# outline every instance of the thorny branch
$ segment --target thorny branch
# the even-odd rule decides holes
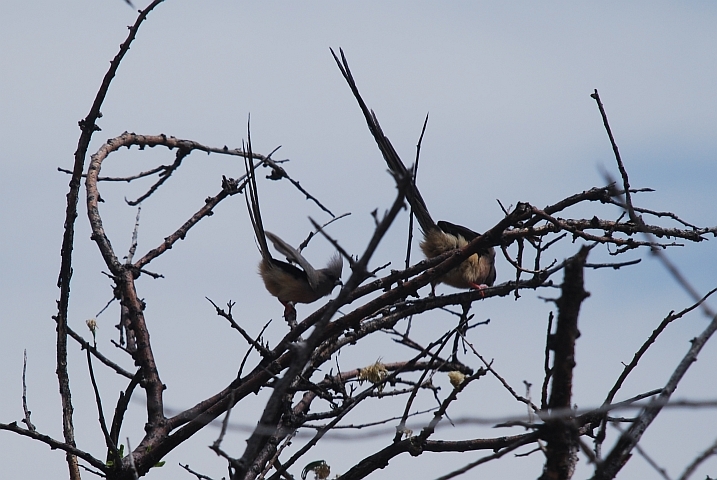
[[[174,417],[159,421],[153,435],[158,435],[149,450],[148,439],[141,444],[143,455],[138,455],[140,447],[135,450],[134,466],[141,471],[150,467],[170,450],[250,393],[276,380],[279,373],[296,362],[297,351],[294,343],[303,333],[323,319],[327,319],[340,304],[345,306],[381,290],[382,294],[314,330],[321,355],[312,357],[311,370],[316,369],[342,347],[354,343],[383,328],[391,328],[401,319],[437,308],[507,295],[519,289],[550,287],[550,277],[564,268],[565,262],[544,267],[537,264],[532,278],[526,281],[506,282],[480,292],[472,291],[440,296],[411,299],[423,287],[480,248],[488,246],[506,246],[519,239],[533,240],[566,231],[588,240],[630,248],[653,246],[655,242],[637,242],[628,237],[640,231],[634,224],[604,220],[558,219],[554,214],[573,205],[608,198],[612,186],[582,192],[541,210],[526,204],[520,204],[493,228],[461,251],[453,252],[417,264],[362,285],[368,271],[365,256],[353,266],[355,280],[342,290],[342,299],[329,310],[329,305],[322,307],[303,321],[271,350],[267,350],[246,334],[242,336],[264,357],[252,371],[233,382],[223,391]],[[219,202],[239,189],[239,182],[226,178],[222,190],[216,197],[210,197],[204,207],[160,246],[126,269],[116,259],[107,238],[102,234],[94,237],[116,279],[125,285],[125,292],[139,268],[166,251]],[[260,462],[278,459],[274,446],[298,427],[289,423],[283,427],[275,422],[268,435],[260,434],[261,438],[273,439],[257,449],[261,454],[248,456]],[[705,233],[713,233],[714,229],[682,230],[650,226],[659,235],[699,242]],[[371,464],[371,470],[385,460],[389,451],[395,454],[412,450],[408,439],[399,441],[400,448],[393,447],[379,456],[380,462],[364,459],[362,470]],[[142,333],[145,329],[140,321],[142,307],[138,302],[124,300],[123,305],[134,305],[132,327]],[[88,200],[96,207],[96,198],[89,195],[97,180],[98,169],[88,174]],[[148,412],[161,412],[161,397],[157,389],[151,408]],[[158,379],[152,380],[151,368],[140,376],[149,384],[161,385]],[[183,141],[161,136],[151,139],[165,145]],[[96,218],[93,222],[96,232],[102,233],[99,211],[95,210]],[[384,227],[369,244],[369,250],[375,249]],[[438,445],[426,439],[423,450],[430,451]],[[151,356],[138,354],[145,365],[152,365]],[[397,201],[391,213],[391,218],[400,210],[402,203]],[[231,460],[232,464],[246,471],[246,464]],[[298,378],[295,373],[285,372],[284,378]],[[590,229],[609,233],[599,235],[589,234]],[[502,450],[490,458],[498,458],[508,450]],[[483,444],[476,439],[471,445],[476,448]],[[504,444],[509,451],[518,444]],[[139,140],[150,145],[149,136]],[[533,432],[524,438],[534,441]],[[456,444],[455,448],[470,448],[468,443],[461,447]],[[295,385],[296,381],[288,381],[284,385]],[[625,234],[627,238],[616,237],[617,233]],[[543,225],[538,224],[540,220],[548,220]],[[443,446],[446,452],[452,447]],[[256,468],[266,468],[259,463]],[[344,417],[338,414],[334,420]],[[136,298],[136,293],[127,298]]]
[[[75,439],[73,421],[73,409],[67,369],[67,324],[69,304],[70,284],[72,273],[72,253],[74,246],[74,228],[77,217],[77,206],[81,179],[88,147],[94,132],[101,130],[96,124],[97,119],[101,117],[101,108],[109,89],[112,80],[116,74],[122,60],[128,51],[140,26],[152,10],[164,0],[156,0],[140,12],[134,24],[130,27],[128,36],[120,46],[119,51],[111,62],[87,116],[79,122],[81,133],[74,156],[74,161],[67,199],[63,239],[61,250],[61,265],[57,284],[60,291],[60,298],[58,302],[58,313],[54,318],[57,323],[57,372],[63,412],[63,435],[68,448],[66,458],[71,480],[80,480],[80,475],[76,455],[71,452],[75,445]]]
[[[80,122],[81,133],[72,172],[67,202],[60,274],[57,322],[57,369],[63,408],[63,443],[37,432],[30,422],[30,411],[24,403],[26,429],[13,422],[0,427],[65,451],[72,479],[79,478],[77,456],[114,480],[144,475],[168,453],[222,414],[227,414],[239,402],[263,389],[272,391],[241,458],[235,459],[215,446],[229,464],[232,478],[253,479],[275,467],[272,479],[291,478],[287,469],[296,463],[363,401],[380,401],[383,386],[392,386],[383,396],[410,394],[402,416],[389,417],[399,420],[399,432],[387,446],[353,465],[341,478],[362,478],[387,465],[390,459],[402,453],[488,451],[494,452],[441,478],[451,478],[526,445],[548,438],[545,478],[569,478],[577,445],[586,450],[581,437],[600,424],[595,455],[588,457],[597,463],[608,412],[620,406],[611,402],[627,376],[667,324],[701,305],[714,289],[693,306],[663,320],[623,372],[601,407],[579,416],[570,407],[573,358],[577,331],[577,310],[585,294],[581,276],[588,249],[600,244],[612,248],[611,256],[645,246],[655,252],[681,244],[676,240],[699,242],[717,234],[717,227],[698,228],[670,212],[658,212],[634,206],[632,194],[650,190],[631,188],[600,98],[594,94],[618,162],[623,189],[617,192],[614,184],[585,190],[541,209],[522,201],[505,211],[505,218],[463,248],[411,266],[407,255],[404,269],[367,282],[379,269],[368,269],[374,252],[404,205],[405,192],[414,186],[416,169],[395,178],[399,194],[385,217],[376,219],[377,226],[358,261],[342,248],[340,239],[329,239],[350,261],[352,274],[336,298],[320,306],[281,338],[273,349],[261,342],[264,329],[255,340],[232,319],[231,305],[226,312],[214,304],[217,314],[227,319],[250,346],[239,368],[239,375],[219,392],[172,416],[167,416],[163,395],[164,388],[154,356],[142,302],[135,283],[147,264],[172,248],[203,218],[213,215],[216,205],[242,190],[242,179],[223,178],[220,191],[156,247],[134,262],[137,227],[127,262],[120,262],[105,232],[99,210],[99,181],[129,181],[159,173],[159,180],[132,204],[140,203],[160,188],[193,150],[255,159],[271,169],[270,180],[285,178],[333,218],[333,214],[271,158],[242,149],[215,148],[165,135],[149,136],[126,133],[107,141],[92,157],[86,175],[82,174],[89,144],[109,85],[145,17],[162,1],[156,0],[141,12],[104,79],[88,116]],[[449,329],[412,359],[385,365],[386,376],[357,394],[360,369],[325,376],[323,380],[312,381],[313,375],[345,347],[359,343],[377,331],[392,331],[402,319],[447,306],[462,306],[466,315],[472,302],[516,294],[522,289],[551,288],[553,274],[566,270],[556,334],[549,334],[548,350],[555,352],[553,369],[546,366],[545,398],[548,380],[552,380],[552,390],[542,424],[524,424],[534,431],[509,437],[445,441],[430,439],[454,402],[470,383],[491,371],[516,400],[536,407],[520,395],[479,356],[485,365],[479,369],[442,359],[438,354],[456,332],[479,355],[462,330]],[[139,369],[133,374],[111,361],[67,326],[73,241],[81,177],[86,177],[88,214],[93,238],[110,272],[128,336],[126,351]],[[105,462],[75,446],[67,365],[66,336],[71,335],[85,350],[103,432],[109,454]],[[514,279],[484,290],[421,297],[419,291],[478,251],[499,246],[516,272]],[[625,462],[647,427],[667,402],[687,369],[717,327],[715,315],[709,327],[693,341],[690,350],[656,398],[647,405],[597,468],[595,478],[613,478]],[[101,165],[110,153],[133,145],[177,149],[174,163],[122,178],[99,177]],[[133,451],[120,459],[119,434],[129,402],[137,385],[144,389],[147,397],[145,435]],[[92,367],[92,355],[130,382],[120,395],[109,431],[105,422],[99,390]],[[405,427],[414,398],[426,387],[439,401],[433,417],[416,436]],[[629,221],[593,218],[561,218],[571,207],[592,202],[623,206],[629,212]],[[342,51],[342,62],[334,56],[357,97],[383,155],[395,154],[372,112],[362,103]],[[591,245],[567,261],[543,264],[542,253],[565,237]],[[440,387],[431,384],[435,371],[459,371],[467,377],[440,400]],[[316,435],[286,462],[279,461],[285,447],[300,428],[316,428]],[[638,214],[677,221],[679,228],[649,224]],[[261,354],[256,365],[245,375],[244,367],[252,349]],[[327,403],[329,410],[309,414],[315,398]],[[402,342],[411,349],[420,344],[408,336],[408,328]],[[358,429],[387,422],[383,421],[346,425]],[[416,165],[426,127],[427,116],[416,149]],[[519,246],[515,261],[507,251],[514,242]],[[530,259],[531,247],[534,251],[534,268],[522,268]],[[326,419],[328,423],[319,427],[305,422]],[[620,267],[633,262],[616,262],[599,266]],[[632,238],[640,233],[647,235],[646,241]],[[565,330],[565,314],[573,324]],[[533,275],[522,281],[521,272]],[[301,393],[300,399],[292,405],[295,394]],[[654,390],[638,398],[655,395]],[[636,402],[636,397],[621,404]]]

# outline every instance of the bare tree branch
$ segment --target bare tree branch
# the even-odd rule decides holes
[[[69,303],[70,282],[72,273],[72,252],[74,244],[74,227],[77,216],[77,206],[81,177],[88,148],[93,132],[100,130],[95,121],[101,116],[100,109],[109,89],[110,84],[139,29],[149,13],[164,0],[156,0],[140,12],[136,21],[129,29],[129,33],[110,65],[88,114],[79,124],[81,133],[74,156],[74,163],[67,200],[64,232],[61,253],[61,265],[57,284],[60,289],[60,299],[58,303],[58,313],[54,318],[57,323],[57,372],[63,412],[63,434],[66,442],[71,448],[75,446],[74,429],[72,417],[73,413],[67,368],[67,319]],[[76,457],[68,450],[67,461],[71,480],[79,480],[80,476]]]
[[[565,279],[562,286],[562,295],[556,302],[559,311],[558,315],[556,333],[549,337],[550,348],[555,352],[552,371],[552,387],[548,406],[549,412],[556,410],[569,410],[571,406],[573,375],[575,364],[575,343],[580,334],[578,330],[578,321],[579,311],[583,301],[589,295],[584,289],[584,267],[590,248],[584,246],[568,263],[565,269]],[[546,461],[540,480],[566,480],[572,477],[577,459],[578,441],[577,428],[569,417],[554,419],[549,414],[544,416],[545,426],[542,430],[542,438],[547,441]]]

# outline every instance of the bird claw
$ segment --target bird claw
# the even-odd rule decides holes
[[[478,285],[480,284],[471,283],[470,286],[474,289],[479,290],[481,293],[481,298],[485,298],[485,295],[484,290],[490,287],[487,286],[489,285],[483,284]]]
[[[292,330],[298,325],[296,320],[297,316],[297,312],[293,303],[292,302],[288,302],[283,304],[285,308],[284,312],[284,316],[285,320],[289,326]]]

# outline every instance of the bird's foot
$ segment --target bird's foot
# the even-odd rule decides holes
[[[487,284],[482,284],[470,283],[471,288],[478,290],[481,292],[481,298],[485,298],[485,295],[484,290],[488,288],[489,288]]]
[[[287,323],[292,331],[297,325],[297,313],[295,308],[292,302],[283,303],[285,308],[284,313],[284,317]]]

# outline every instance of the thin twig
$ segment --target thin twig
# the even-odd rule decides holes
[[[665,468],[660,466],[638,443],[635,447],[635,449],[642,458],[665,480],[672,480],[668,474]],[[615,429],[624,434],[625,431],[620,427],[618,423],[612,422],[611,424]]]
[[[373,422],[364,423],[356,425],[352,424],[346,425],[334,425],[333,430],[347,429],[358,430],[388,423],[392,421],[401,419],[403,416],[396,416]],[[432,408],[415,412],[408,415],[409,418],[412,417],[435,411],[439,407],[434,407]],[[321,429],[327,427],[324,425],[318,425],[304,424],[301,428]],[[335,416],[335,412],[330,412]]]
[[[132,261],[138,245],[138,237],[139,223],[141,210],[141,206],[138,206],[137,211],[134,228],[133,230],[131,244],[125,263],[128,265],[132,264]]]
[[[545,344],[544,357],[544,377],[541,389],[541,410],[546,410],[548,407],[548,388],[550,380],[552,376],[552,369],[550,366],[550,340],[552,333],[552,328],[554,317],[552,309],[549,313]]]
[[[673,372],[670,378],[663,388],[659,396],[651,401],[642,411],[636,420],[626,432],[622,434],[602,465],[595,473],[594,480],[603,480],[612,479],[627,461],[631,451],[638,443],[645,431],[667,403],[683,377],[696,360],[701,350],[717,329],[717,316],[715,316],[703,332],[692,340],[690,348]]]
[[[98,411],[98,417],[101,429],[104,436],[109,455],[110,455],[117,466],[121,460],[117,446],[113,441],[107,426],[103,411],[102,403],[92,364],[92,357],[88,349],[86,355],[89,373],[95,397],[96,404]]]
[[[516,400],[526,405],[535,412],[539,412],[541,410],[528,399],[520,395],[508,384],[506,380],[495,371],[492,366],[492,362],[487,362],[485,358],[476,350],[472,343],[469,342],[465,336],[461,334],[463,340],[471,350],[481,361],[485,365],[485,369],[491,373],[503,386]]]
[[[627,172],[620,156],[618,148],[609,125],[606,113],[596,88],[591,96],[596,101],[603,120],[604,126],[609,137],[614,154],[617,161],[619,171],[623,181],[625,201],[630,218],[634,220],[636,217],[635,211],[632,202],[630,192],[630,186]]]
[[[306,247],[312,238],[326,227],[332,223],[345,217],[346,217],[352,214],[348,212],[333,218],[319,227],[314,231],[310,232],[306,239],[299,245],[298,250],[300,253]]]
[[[321,233],[328,242],[340,253],[342,257],[346,258],[350,265],[351,270],[355,272],[358,267],[358,263],[354,260],[350,254],[343,249],[337,240],[328,235],[322,228],[313,218],[309,217],[309,220],[318,233]],[[365,277],[369,277],[370,275],[368,271],[364,270],[362,273]]]
[[[180,148],[176,151],[175,162],[161,173],[158,180],[143,194],[135,200],[130,200],[124,199],[129,206],[136,206],[149,197],[156,191],[158,190],[160,186],[166,182],[171,176],[181,165],[183,159],[191,153],[191,150]]]
[[[142,378],[142,370],[139,368],[124,391],[120,393],[119,399],[116,405],[111,427],[110,432],[110,437],[113,444],[117,445],[119,442],[119,437],[121,428],[124,418],[126,412],[133,393],[137,385],[141,384]]]
[[[586,263],[585,266],[587,268],[599,269],[600,268],[611,268],[618,271],[621,267],[634,265],[640,263],[642,259],[636,259],[631,261],[608,263],[599,263],[601,264]]]
[[[27,402],[26,374],[27,360],[27,353],[25,348],[23,355],[23,359],[22,382],[22,401],[24,416],[23,423],[25,423],[27,427],[30,431],[35,432],[36,430],[35,426],[32,423],[30,418],[31,412],[28,407]]]
[[[253,345],[251,345],[243,358],[236,378],[241,378],[243,370],[248,359],[249,355],[254,349]],[[255,339],[255,343],[259,344],[259,342],[267,328],[273,320],[271,318],[263,327]]]
[[[220,447],[226,433],[229,419],[234,403],[233,391],[230,395],[226,412],[219,435],[210,448],[213,450],[217,451]]]
[[[121,375],[129,379],[133,378],[134,374],[126,370],[110,360],[105,356],[93,345],[88,342],[68,326],[67,328],[67,332],[70,336],[72,338],[80,344],[82,348],[87,350],[94,355],[97,359],[120,375]]]
[[[211,477],[201,474],[191,469],[189,464],[183,465],[182,465],[180,461],[179,466],[184,469],[188,472],[196,476],[198,480],[213,480]]]
[[[426,130],[429,115],[427,112],[416,147],[416,154],[415,161],[412,173],[412,183],[416,183],[418,167],[419,167],[420,153],[423,138]],[[413,208],[411,205],[409,213],[409,218],[408,233],[406,254],[405,261],[405,268],[408,268],[410,264],[411,250],[413,235],[414,219]]]
[[[405,425],[409,415],[410,410],[419,390],[419,386],[424,380],[429,371],[433,368],[439,358],[438,356],[442,350],[456,331],[458,326],[450,331],[448,335],[444,335],[441,342],[433,342],[433,345],[429,345],[429,349],[438,344],[438,349],[434,352],[430,353],[431,357],[429,363],[422,372],[417,383],[416,387],[414,387],[404,408],[404,411],[398,426],[396,428],[396,433],[394,437],[394,443],[399,441],[403,436],[405,429]],[[424,350],[427,354],[430,350]]]
[[[49,436],[19,426],[15,421],[9,424],[0,423],[0,430],[10,431],[15,433],[44,443],[52,449],[60,449],[68,454],[82,459],[101,471],[106,472],[108,468],[104,461],[97,459],[89,453],[81,450],[62,441],[57,440]]]
[[[267,357],[269,354],[268,350],[251,337],[241,326],[237,324],[232,315],[232,307],[236,304],[230,301],[227,305],[228,307],[228,312],[226,312],[215,304],[209,297],[205,297],[214,307],[218,316],[225,318],[230,324],[232,328],[238,331],[247,342],[250,345],[263,357]]]
[[[611,403],[618,392],[629,375],[637,366],[642,357],[662,333],[670,323],[682,317],[696,308],[710,296],[717,291],[717,287],[706,294],[702,299],[690,306],[677,313],[671,312],[664,318],[634,355],[630,363],[626,365],[618,378],[606,397],[604,403],[606,405]],[[604,441],[606,432],[606,424],[607,420],[603,418],[598,433],[595,437],[595,452],[599,452],[599,445]]]
[[[459,469],[455,470],[450,473],[437,478],[436,480],[448,480],[463,474],[481,464],[500,458],[506,454],[526,444],[536,441],[539,437],[538,432],[533,432],[526,435],[509,446],[492,454],[470,463]]]
[[[685,469],[685,470],[678,480],[687,480],[692,475],[699,465],[712,456],[717,455],[717,439],[712,445],[694,459]]]

